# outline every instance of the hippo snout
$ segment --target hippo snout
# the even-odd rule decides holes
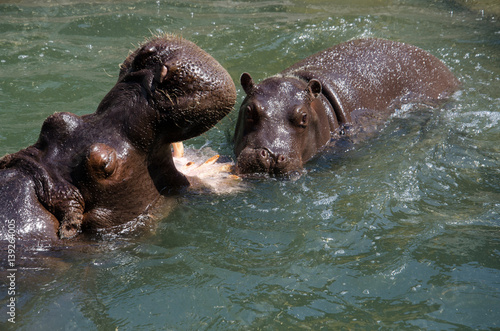
[[[248,147],[243,149],[237,159],[237,171],[239,174],[258,173],[263,173],[271,175],[284,175],[289,173],[289,172],[298,168],[294,159],[284,154],[274,153],[265,147],[253,148]]]

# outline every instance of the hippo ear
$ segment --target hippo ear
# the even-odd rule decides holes
[[[246,94],[249,95],[254,91],[254,85],[253,80],[249,73],[246,73],[246,72],[242,74],[240,78],[240,82]]]
[[[115,149],[105,144],[100,143],[96,143],[91,146],[87,160],[87,164],[88,170],[91,174],[97,178],[104,179],[110,177],[114,173],[118,166],[117,154]]]
[[[315,79],[311,79],[308,84],[306,90],[313,98],[317,98],[322,91],[322,83]]]

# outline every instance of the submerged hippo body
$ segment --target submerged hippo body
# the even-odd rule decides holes
[[[164,35],[151,40],[129,55],[121,66],[118,82],[102,100],[95,113],[82,116],[66,113],[56,113],[45,120],[38,141],[33,145],[16,153],[4,156],[0,161],[0,240],[7,240],[14,230],[17,241],[35,239],[56,240],[75,236],[79,232],[114,226],[128,222],[147,210],[161,194],[190,184],[185,176],[176,171],[169,144],[199,135],[213,126],[231,110],[235,102],[236,92],[231,78],[218,62],[194,44],[179,37]]]
[[[237,171],[242,174],[249,173],[266,173],[272,175],[280,175],[301,169],[304,163],[332,140],[344,135],[352,135],[368,126],[383,122],[396,108],[405,103],[439,104],[458,88],[459,81],[440,60],[415,46],[379,39],[363,39],[343,43],[315,54],[297,63],[275,76],[268,78],[256,85],[248,73],[241,75],[241,84],[247,95],[241,106],[236,126],[234,151],[237,158]]]

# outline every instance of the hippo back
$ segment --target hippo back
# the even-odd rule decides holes
[[[293,65],[281,73],[286,76],[294,76],[306,80],[317,79],[322,83],[323,93],[332,105],[340,123],[351,123],[351,113],[363,105],[363,108],[386,113],[387,117],[400,103],[416,102],[434,105],[445,99],[459,87],[459,81],[441,61],[432,55],[417,47],[402,43],[379,39],[363,39],[346,42],[319,52]]]

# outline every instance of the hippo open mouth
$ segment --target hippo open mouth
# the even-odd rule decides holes
[[[161,195],[190,184],[185,176],[176,170],[170,150],[170,144],[196,136],[208,130],[231,111],[236,99],[235,86],[227,71],[212,57],[193,43],[179,37],[167,34],[151,39],[129,55],[121,66],[118,81],[100,103],[95,113],[79,116],[69,113],[56,113],[45,120],[38,141],[30,147],[0,159],[0,211],[4,217],[16,220],[21,239],[36,236],[56,239],[54,228],[58,228],[59,238],[70,238],[82,231],[109,227],[128,222],[142,213]]]

